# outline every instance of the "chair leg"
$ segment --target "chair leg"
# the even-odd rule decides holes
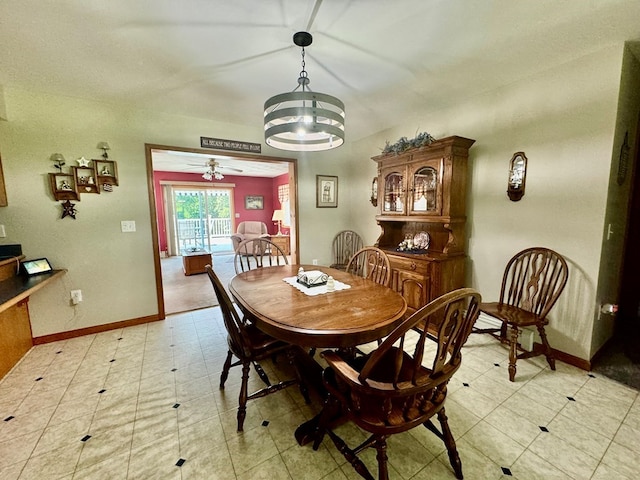
[[[537,327],[543,346],[545,355],[548,363],[551,369],[555,371],[555,359],[552,353],[551,348],[548,342],[545,330],[543,325],[536,326]]]
[[[501,340],[502,341],[506,341],[507,339],[507,324],[503,322],[502,322],[500,330],[499,337]]]
[[[246,417],[246,407],[248,395],[248,383],[250,368],[250,362],[243,362],[242,367],[242,376],[240,392],[239,397],[239,403],[237,417],[237,431],[239,432],[243,431],[243,427],[244,421]]]
[[[330,430],[327,430],[327,433],[338,450],[352,466],[359,475],[367,480],[375,480],[368,470],[366,466],[357,455],[354,450],[351,450],[342,439]]]
[[[458,453],[455,441],[448,424],[448,419],[446,415],[444,406],[437,414],[441,427],[443,439],[448,452],[448,456],[452,467],[455,473],[456,479],[462,480],[463,477],[461,461]]]
[[[220,380],[220,384],[219,388],[224,390],[224,385],[228,377],[229,372],[231,367],[232,358],[233,354],[229,349],[227,356],[227,357],[224,363],[223,370],[221,374]]]
[[[267,387],[271,386],[271,384],[270,380],[267,375],[264,371],[261,365],[257,362],[253,362],[254,368],[256,371],[259,377]]]
[[[386,436],[381,436],[377,438],[376,437],[375,446],[377,453],[376,457],[378,462],[378,480],[388,480],[388,464],[387,466],[388,457],[386,451],[387,451]]]
[[[298,363],[295,357],[295,351],[291,348],[287,350],[287,356],[289,364],[292,366],[298,383],[299,389],[304,399],[306,404],[310,404],[310,399],[306,383],[303,378],[303,376],[299,369]]]
[[[518,340],[518,335],[519,331],[516,326],[511,326],[509,330],[509,344],[510,348],[509,355],[509,368],[508,366],[509,374],[509,378],[511,382],[514,382],[516,371],[517,350]]]

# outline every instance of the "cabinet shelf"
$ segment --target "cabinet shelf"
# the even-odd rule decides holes
[[[93,159],[94,167],[96,172],[97,180],[98,185],[105,186],[105,185],[114,186],[119,186],[117,167],[117,163],[115,161],[99,159]]]
[[[405,296],[408,306],[407,315],[411,314],[433,299],[452,290],[463,287],[465,281],[466,245],[466,211],[467,167],[468,151],[475,141],[467,138],[452,136],[434,142],[427,146],[411,149],[399,154],[380,155],[372,158],[378,165],[378,209],[376,220],[382,231],[375,244],[389,255],[392,271],[391,287]],[[419,232],[427,232],[430,237],[429,249],[423,253],[401,252],[396,250],[399,243],[408,236],[412,237]]]
[[[96,183],[96,172],[94,167],[77,167],[72,167],[75,184],[79,193],[93,193],[100,194],[99,186]]]
[[[73,174],[57,173],[49,173],[49,177],[52,193],[56,201],[65,200],[79,200],[80,197],[76,187],[75,178]]]

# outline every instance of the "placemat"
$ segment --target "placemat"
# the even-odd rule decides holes
[[[320,294],[333,293],[331,292],[327,292],[327,286],[325,285],[318,286],[312,287],[307,287],[297,282],[297,276],[287,277],[283,279],[285,282],[309,296],[322,295]],[[352,287],[347,284],[334,280],[335,287],[334,291],[337,291],[347,289]]]

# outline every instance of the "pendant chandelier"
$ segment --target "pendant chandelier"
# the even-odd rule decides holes
[[[264,118],[265,140],[268,145],[281,150],[298,151],[320,151],[332,149],[338,147],[344,143],[344,104],[337,98],[327,94],[312,92],[309,86],[310,81],[305,68],[305,48],[312,43],[312,36],[307,32],[297,32],[293,37],[294,44],[302,48],[302,68],[298,80],[298,85],[292,92],[276,95],[268,99],[264,105]]]

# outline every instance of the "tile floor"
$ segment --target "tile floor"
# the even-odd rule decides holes
[[[226,351],[225,334],[218,307],[170,316],[167,320],[35,347],[0,384],[0,479],[196,479],[341,480],[359,478],[327,439],[318,451],[296,445],[293,428],[319,411],[318,399],[307,407],[295,387],[249,402],[244,434],[235,432],[239,369],[234,368],[224,391],[218,389],[219,375]],[[561,363],[553,373],[541,358],[518,362],[517,382],[508,382],[505,349],[487,335],[472,335],[464,350],[463,364],[450,383],[447,411],[462,460],[465,479],[634,479],[640,476],[640,400],[636,390]],[[419,428],[389,439],[390,475],[395,479],[454,479],[442,442],[425,429]],[[339,433],[354,443],[365,436],[350,424],[344,424]],[[264,368],[275,378],[279,373],[269,361]],[[375,465],[374,451],[364,455],[368,465]],[[252,370],[251,383],[257,385],[257,376]]]

